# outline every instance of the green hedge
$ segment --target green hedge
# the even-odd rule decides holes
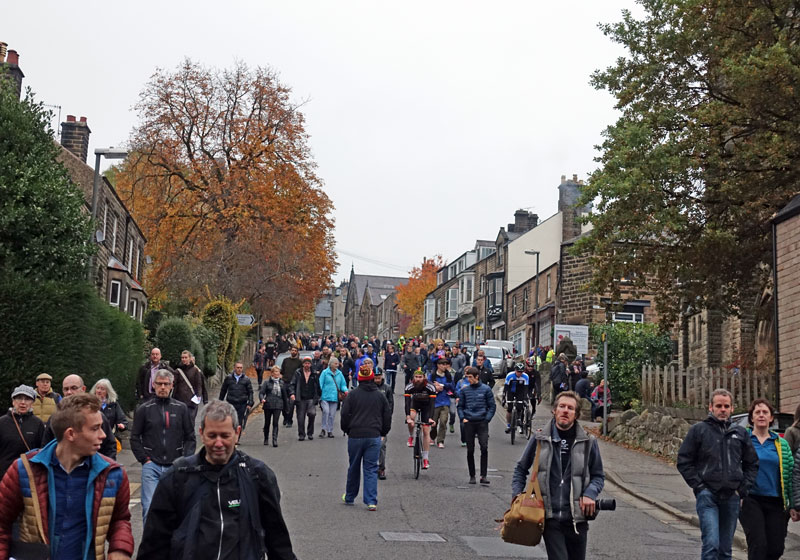
[[[10,404],[10,394],[14,386],[24,383],[33,386],[37,373],[47,372],[54,376],[54,388],[60,392],[61,382],[66,375],[76,373],[82,376],[88,389],[98,378],[107,377],[115,388],[125,409],[130,410],[137,371],[145,359],[145,339],[142,325],[110,306],[87,284],[79,283],[32,282],[18,277],[5,277],[0,280],[0,356],[0,403]]]
[[[184,350],[188,350],[196,355],[197,342],[192,334],[192,326],[190,322],[184,319],[173,317],[167,317],[161,321],[156,331],[155,342],[162,354],[162,359],[169,361],[171,367],[178,367],[181,363],[181,354]]]

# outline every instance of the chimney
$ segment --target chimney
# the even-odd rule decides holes
[[[0,59],[0,64],[2,64],[6,71],[6,76],[14,81],[11,85],[16,92],[17,98],[20,98],[21,94],[22,82],[24,75],[19,66],[19,56],[16,50],[7,50],[6,52],[7,44],[3,42],[0,46],[0,52],[3,56]]]
[[[581,185],[578,181],[577,174],[574,174],[571,180],[566,180],[566,176],[562,175],[559,190],[558,211],[562,213],[562,241],[566,241],[580,236],[581,232],[581,225],[579,221],[583,207],[579,207],[578,203],[581,193]]]
[[[514,214],[514,224],[508,224],[508,232],[524,233],[537,226],[538,222],[538,215],[534,214],[522,209],[518,209]]]
[[[7,43],[3,42],[0,41],[0,63],[6,62],[5,61],[5,60],[7,52]]]
[[[87,123],[86,117],[82,117],[77,121],[75,115],[68,115],[65,122],[61,123],[61,144],[68,150],[85,163],[87,162],[90,130]]]

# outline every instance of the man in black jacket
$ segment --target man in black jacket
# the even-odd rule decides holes
[[[302,441],[306,439],[313,440],[316,407],[320,401],[321,392],[318,373],[312,370],[312,359],[306,355],[302,362],[302,367],[297,370],[289,386],[290,401],[294,403],[297,410],[298,432],[298,440]],[[306,429],[306,417],[308,424]]]
[[[141,404],[154,396],[153,382],[157,371],[163,369],[173,371],[167,362],[161,361],[162,354],[159,348],[153,348],[150,353],[148,362],[141,367],[138,373],[135,394],[136,392],[137,404]]]
[[[234,372],[227,376],[223,382],[220,390],[219,399],[228,402],[233,405],[237,412],[238,416],[239,425],[243,424],[245,416],[248,410],[253,407],[254,401],[254,394],[251,381],[244,373],[244,368],[243,363],[237,362],[234,366]]]
[[[748,433],[743,427],[731,424],[730,417],[732,410],[732,395],[725,388],[712,391],[708,417],[690,428],[678,452],[677,468],[694,492],[701,531],[702,547],[701,558],[730,558],[741,500],[747,496],[758,475],[758,457]]]
[[[235,448],[241,431],[235,410],[230,403],[214,400],[202,411],[200,433],[203,447],[197,455],[176,460],[172,469],[163,477],[154,494],[138,553],[140,560],[181,558],[201,560],[220,558],[261,559],[266,554],[269,560],[295,560],[290,538],[280,507],[280,493],[275,473],[262,462]]]
[[[362,363],[358,376],[358,386],[350,392],[343,402],[341,416],[341,429],[349,436],[348,443],[349,466],[347,475],[346,492],[341,498],[346,505],[354,505],[360,482],[360,470],[363,462],[364,483],[363,500],[369,511],[377,511],[377,487],[378,463],[382,438],[388,434],[391,426],[391,413],[387,399],[375,384],[371,362]]]
[[[141,501],[143,521],[146,519],[152,497],[159,480],[177,458],[194,455],[196,444],[193,422],[185,405],[169,396],[173,386],[174,378],[172,372],[159,369],[154,380],[155,396],[136,410],[130,440],[131,449],[136,459],[142,464],[141,485]]]
[[[567,359],[565,353],[560,353],[556,362],[552,367],[550,374],[550,379],[553,389],[553,400],[560,392],[569,390],[568,385]]]
[[[295,346],[289,347],[290,356],[285,358],[281,364],[281,376],[288,387],[292,382],[295,372],[302,366],[302,362],[299,357],[299,349]],[[289,405],[283,412],[284,418],[283,425],[289,427],[293,425],[294,402],[290,401]]]

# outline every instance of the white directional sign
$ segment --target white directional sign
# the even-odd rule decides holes
[[[255,321],[255,317],[253,315],[239,314],[237,316],[238,324],[241,326],[248,326],[253,325]]]
[[[588,354],[589,330],[588,326],[580,325],[566,325],[556,324],[554,328],[554,345],[557,346],[560,341],[565,337],[568,337],[572,340],[576,347],[578,354]]]

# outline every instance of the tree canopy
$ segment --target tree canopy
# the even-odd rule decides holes
[[[235,300],[247,298],[253,310],[274,321],[304,313],[328,284],[335,268],[332,205],[316,174],[301,111],[290,99],[290,89],[280,83],[274,71],[262,67],[251,69],[241,62],[226,70],[209,69],[187,59],[173,72],[158,69],[141,93],[137,108],[140,122],[131,137],[132,153],[115,177],[118,191],[145,233],[154,263],[147,276],[148,288],[156,294],[164,290],[196,300],[209,291]]]
[[[409,274],[408,284],[396,286],[397,294],[396,299],[399,310],[404,314],[410,317],[410,321],[405,325],[405,329],[401,329],[405,336],[414,336],[422,334],[422,317],[424,301],[427,294],[436,288],[436,280],[437,272],[444,264],[443,258],[439,255],[433,258],[423,258],[421,265],[412,269]]]
[[[91,230],[90,217],[82,210],[84,203],[83,192],[70,181],[67,171],[57,159],[60,149],[55,142],[49,124],[50,115],[29,91],[23,101],[18,99],[14,88],[4,87],[4,77],[0,74],[0,272],[18,274],[29,280],[77,280],[85,277],[88,259],[94,247],[88,243]]]
[[[613,279],[632,278],[637,286],[658,294],[659,312],[668,321],[688,306],[695,310],[710,307],[730,312],[755,303],[754,292],[767,281],[771,256],[770,217],[800,191],[800,34],[796,2],[785,0],[639,0],[645,15],[638,20],[625,10],[621,22],[600,26],[605,34],[628,51],[612,66],[593,75],[592,84],[615,95],[622,116],[605,130],[598,160],[602,167],[592,174],[582,202],[596,202],[592,233],[576,247],[592,253],[595,267],[593,288],[602,291],[616,285]]]

